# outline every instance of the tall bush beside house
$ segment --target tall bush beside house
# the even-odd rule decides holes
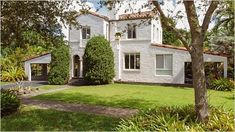
[[[62,85],[68,83],[69,77],[69,60],[70,62],[69,47],[67,45],[63,44],[59,44],[59,46],[58,46],[54,49],[53,50],[51,54],[51,68],[49,73],[48,80],[49,84]]]
[[[85,80],[91,84],[106,84],[111,83],[115,75],[114,70],[114,57],[111,46],[110,47],[110,42],[106,40],[103,36],[94,36],[96,37],[92,37],[87,43],[87,44],[84,55],[84,76]]]

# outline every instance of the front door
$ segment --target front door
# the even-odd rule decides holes
[[[80,56],[76,55],[74,57],[74,78],[78,78],[80,75],[80,68],[79,57]]]

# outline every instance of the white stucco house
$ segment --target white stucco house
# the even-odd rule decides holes
[[[77,19],[81,26],[80,30],[73,27],[69,30],[69,44],[71,49],[70,74],[70,78],[83,78],[83,62],[84,49],[85,49],[87,40],[93,36],[98,35],[102,35],[111,42],[112,49],[114,53],[115,67],[115,81],[159,83],[185,84],[185,62],[191,62],[190,55],[184,47],[176,47],[162,43],[163,35],[161,23],[158,15],[156,15],[150,11],[140,12],[141,13],[120,14],[111,11],[107,16],[100,15],[91,11],[87,14],[80,15]],[[46,64],[50,63],[51,58],[50,54],[46,54],[25,61],[25,71],[29,81],[33,80],[32,76],[32,69],[31,71],[32,64]],[[226,57],[214,54],[204,53],[204,60],[207,62],[219,62],[223,63],[224,69],[224,77],[227,77],[227,59]],[[121,37],[116,37],[117,33],[122,33]]]

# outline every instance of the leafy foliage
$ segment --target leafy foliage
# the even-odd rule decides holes
[[[49,84],[51,84],[62,85],[67,83],[69,79],[69,63],[70,59],[69,48],[68,46],[62,43],[63,44],[58,44],[60,45],[55,48],[54,48],[51,54],[51,68],[49,72],[48,80]]]
[[[57,36],[63,36],[61,30],[62,24],[74,25],[75,27],[78,26],[78,22],[76,20],[77,15],[77,11],[71,10],[71,5],[73,1],[69,0],[67,1],[1,1],[1,39],[2,41],[1,46],[5,47],[11,45],[18,47],[24,47],[27,40],[23,39],[25,37],[25,33],[29,35],[28,31],[32,32],[36,31],[39,36],[47,41],[54,41]],[[55,42],[50,44],[56,44]]]
[[[23,69],[24,68],[11,66],[8,68],[7,69],[7,70],[2,72],[2,78],[0,78],[4,81],[9,82],[15,82],[24,80],[25,77],[25,73]]]
[[[194,107],[190,105],[189,106],[179,107],[173,106],[167,107],[169,106],[152,109],[151,109],[129,119],[123,120],[122,120],[116,130],[119,131],[213,131],[217,130],[224,131],[233,131],[234,129],[233,122],[234,124],[233,117],[233,112],[231,111],[226,111],[225,109],[221,108],[216,108],[212,107],[211,110],[211,115],[208,123],[198,123],[195,112],[194,111]]]
[[[6,116],[11,114],[17,111],[18,111],[18,109],[20,106],[20,99],[14,94],[13,93],[11,90],[7,90],[1,89],[1,116]]]
[[[112,49],[110,45],[110,42],[106,40],[103,36],[94,36],[96,37],[92,37],[87,43],[87,45],[85,49],[84,58],[84,77],[89,83],[94,84],[106,84],[112,82],[113,79],[115,75],[114,70],[114,58]]]
[[[233,82],[228,79],[224,78],[219,78],[221,79],[214,80],[210,83],[208,88],[211,89],[217,90],[220,91],[230,91],[234,90],[235,84],[234,86],[234,82]]]

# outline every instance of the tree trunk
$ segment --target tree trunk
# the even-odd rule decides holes
[[[192,63],[193,79],[193,83],[195,98],[195,108],[196,114],[198,121],[203,122],[207,122],[209,118],[208,108],[207,95],[206,83],[204,66],[203,51],[203,39],[199,37],[200,38],[196,39],[195,40],[192,44],[192,51],[190,52],[191,54]]]

